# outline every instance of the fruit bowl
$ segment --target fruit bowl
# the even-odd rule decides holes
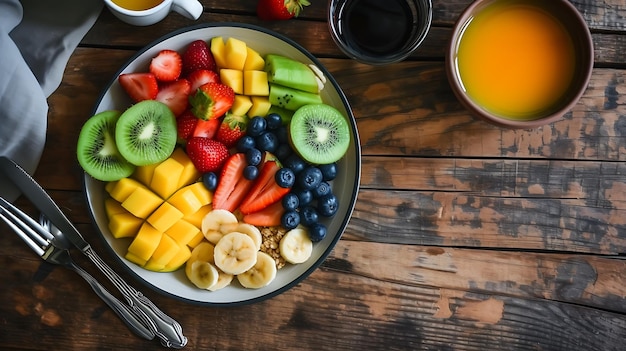
[[[162,49],[181,50],[191,42],[198,39],[209,40],[214,37],[221,36],[225,39],[231,37],[242,40],[262,55],[277,54],[298,60],[304,63],[317,65],[328,81],[320,94],[324,103],[333,106],[347,118],[350,128],[350,143],[347,153],[338,162],[338,175],[332,182],[333,190],[339,201],[339,209],[335,216],[322,221],[328,228],[327,235],[323,240],[314,243],[312,255],[306,262],[294,265],[288,264],[279,270],[274,281],[267,286],[257,289],[247,289],[241,286],[235,281],[229,286],[217,291],[211,291],[200,289],[193,285],[186,276],[183,268],[171,273],[153,272],[145,269],[129,261],[124,257],[130,241],[114,238],[108,228],[108,220],[105,212],[104,201],[107,196],[104,183],[84,174],[84,189],[91,216],[106,245],[125,268],[140,281],[159,293],[193,304],[219,306],[232,306],[257,302],[273,297],[296,285],[310,274],[324,261],[338,241],[346,228],[355,205],[359,186],[361,165],[359,139],[355,120],[348,102],[336,81],[317,59],[298,44],[288,38],[263,28],[239,23],[211,23],[185,28],[171,33],[146,46],[135,55],[117,72],[103,91],[94,108],[93,114],[114,109],[123,111],[132,105],[132,101],[120,85],[117,78],[120,74],[146,70],[152,57]]]

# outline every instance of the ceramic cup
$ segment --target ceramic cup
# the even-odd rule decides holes
[[[113,14],[119,19],[129,24],[137,26],[146,26],[154,24],[162,20],[172,11],[176,12],[185,17],[194,20],[199,18],[203,11],[203,6],[198,0],[168,0],[156,1],[156,6],[143,10],[131,10],[123,7],[110,0],[104,0],[106,5]]]
[[[430,28],[432,20],[432,0],[331,0],[329,5],[328,20],[331,36],[340,49],[348,56],[360,62],[372,65],[383,65],[402,61],[414,52],[423,42]]]
[[[594,62],[593,42],[585,20],[575,7],[567,0],[478,0],[468,6],[458,19],[454,27],[446,55],[447,76],[453,91],[461,103],[475,116],[494,125],[507,128],[524,129],[534,128],[557,121],[573,108],[585,91],[590,78]]]

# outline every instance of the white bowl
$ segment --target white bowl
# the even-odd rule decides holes
[[[348,102],[336,81],[316,58],[295,42],[281,35],[266,29],[249,25],[236,23],[212,23],[182,29],[169,34],[146,46],[127,62],[114,76],[98,100],[93,113],[111,109],[125,110],[132,102],[118,83],[117,77],[123,73],[147,71],[150,59],[163,49],[183,50],[193,40],[202,39],[207,40],[215,36],[232,37],[242,40],[262,55],[273,53],[283,55],[303,62],[316,64],[327,77],[328,82],[321,93],[324,102],[335,107],[346,116],[351,127],[351,143],[347,153],[339,162],[339,174],[333,182],[333,189],[339,200],[340,206],[337,214],[326,222],[328,233],[326,238],[314,245],[312,256],[307,262],[297,265],[288,264],[278,271],[276,279],[269,286],[259,289],[247,289],[239,286],[236,280],[229,287],[213,292],[196,288],[186,277],[183,269],[170,273],[158,273],[145,270],[124,258],[129,241],[113,238],[108,228],[106,215],[104,209],[104,199],[108,196],[104,190],[104,183],[96,180],[85,174],[84,179],[84,187],[91,216],[107,245],[123,265],[139,280],[160,293],[191,303],[204,305],[229,306],[258,302],[277,295],[296,285],[315,270],[329,254],[345,230],[355,205],[359,186],[361,164],[359,139],[355,120]]]

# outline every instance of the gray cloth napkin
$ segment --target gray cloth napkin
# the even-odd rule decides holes
[[[0,0],[0,155],[9,157],[19,164],[29,173],[34,173],[38,164],[45,144],[48,108],[47,99],[59,86],[68,60],[80,41],[95,22],[103,7],[103,0],[59,0],[53,1],[31,0]],[[0,195],[12,201],[20,194],[0,173]]]

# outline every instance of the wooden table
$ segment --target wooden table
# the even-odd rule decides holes
[[[424,45],[408,61],[384,67],[364,66],[346,58],[331,41],[326,22],[326,1],[314,1],[299,19],[282,22],[261,22],[255,17],[253,0],[205,0],[201,22],[233,21],[260,25],[291,37],[317,56],[342,86],[356,115],[362,146],[362,183],[355,210],[345,234],[321,268],[297,286],[272,299],[252,305],[229,308],[197,307],[154,293],[128,275],[103,246],[90,219],[81,187],[81,172],[74,157],[79,128],[89,116],[101,90],[118,70],[137,50],[166,33],[195,23],[174,13],[159,24],[145,28],[126,26],[105,10],[70,59],[60,88],[49,98],[50,107],[47,145],[36,176],[101,255],[119,272],[183,325],[190,349],[245,350],[623,350],[626,331],[626,262],[618,256],[626,252],[626,100],[621,96],[626,93],[626,2],[622,0],[572,0],[589,23],[595,44],[596,67],[584,97],[562,121],[534,130],[504,130],[474,119],[455,99],[445,78],[443,55],[452,24],[470,0],[434,1],[434,24]],[[54,269],[46,275],[40,260],[3,224],[0,237],[0,349],[155,350],[159,342],[148,342],[133,336],[77,275],[65,269]],[[29,206],[22,198],[17,204]]]

